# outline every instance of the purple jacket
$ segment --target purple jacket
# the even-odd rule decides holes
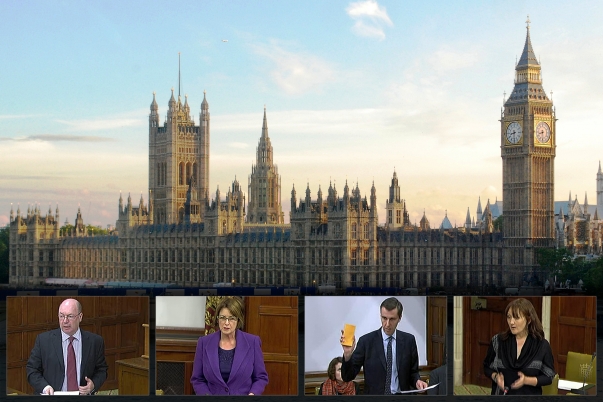
[[[196,395],[246,395],[250,393],[261,395],[268,382],[268,376],[265,368],[263,354],[261,348],[261,339],[257,336],[236,330],[236,346],[230,375],[227,383],[225,383],[220,372],[218,354],[220,331],[199,338],[195,355],[191,380]]]

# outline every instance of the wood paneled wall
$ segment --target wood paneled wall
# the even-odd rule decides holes
[[[427,362],[428,366],[437,367],[446,364],[447,315],[447,296],[430,296],[427,300]]]
[[[596,318],[597,308],[596,301],[596,297],[566,296],[568,297],[551,297],[551,337],[550,341],[552,350],[553,350],[556,369],[559,374],[560,378],[564,378],[568,351],[592,355],[596,350],[597,323]]]
[[[268,374],[269,382],[263,395],[298,395],[298,299],[294,296],[256,296],[246,298],[246,326],[245,331],[259,336],[262,341],[262,347],[266,369]]]
[[[105,355],[109,367],[107,380],[101,389],[118,389],[115,361],[117,360],[141,356],[144,352],[145,334],[142,324],[149,324],[149,297],[84,296],[75,298],[82,304],[83,319],[80,325],[81,329],[101,335],[105,343]],[[28,384],[26,374],[26,364],[38,334],[58,328],[58,307],[67,297],[61,296],[24,296],[24,297],[7,297],[7,387],[29,394],[33,393],[33,389]]]

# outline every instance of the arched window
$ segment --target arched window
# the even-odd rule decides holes
[[[357,225],[356,223],[352,223],[351,230],[352,239],[357,239]]]
[[[185,183],[185,166],[183,162],[181,162],[179,166],[179,183],[180,185],[184,185]]]

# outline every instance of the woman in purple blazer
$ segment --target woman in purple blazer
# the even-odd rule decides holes
[[[244,303],[239,297],[227,297],[221,301],[216,310],[218,314],[216,318],[219,327],[219,331],[206,336],[200,337],[197,345],[191,380],[196,395],[261,395],[269,380],[265,368],[260,337],[240,331],[244,323]]]

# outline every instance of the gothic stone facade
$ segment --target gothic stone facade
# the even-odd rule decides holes
[[[343,197],[338,196],[334,185],[330,185],[325,199],[319,187],[316,199],[312,199],[309,183],[304,198],[297,199],[296,189],[292,189],[290,224],[284,224],[280,202],[280,178],[274,164],[265,115],[256,161],[249,180],[249,215],[245,211],[245,197],[236,178],[223,201],[219,189],[211,204],[209,198],[209,107],[204,95],[198,127],[191,117],[187,100],[183,103],[172,95],[163,128],[159,126],[158,108],[154,95],[149,118],[149,203],[134,206],[129,196],[125,205],[120,195],[117,229],[114,235],[93,237],[82,231],[59,233],[58,212],[42,216],[38,208],[30,209],[25,216],[11,214],[10,233],[10,283],[17,285],[35,285],[50,277],[84,278],[93,280],[143,281],[207,287],[218,282],[229,282],[244,286],[308,286],[330,284],[340,287],[448,287],[483,286],[488,284],[518,286],[529,275],[545,279],[535,260],[535,248],[554,246],[556,240],[553,207],[554,162],[556,137],[554,108],[542,88],[540,68],[532,49],[528,27],[524,49],[517,66],[514,90],[504,104],[501,120],[504,220],[503,232],[494,232],[489,207],[483,214],[480,225],[452,229],[449,224],[432,230],[425,214],[419,226],[411,225],[395,171],[386,204],[386,226],[378,226],[376,188],[372,186],[370,199],[362,198],[358,186],[351,190],[345,185]]]

